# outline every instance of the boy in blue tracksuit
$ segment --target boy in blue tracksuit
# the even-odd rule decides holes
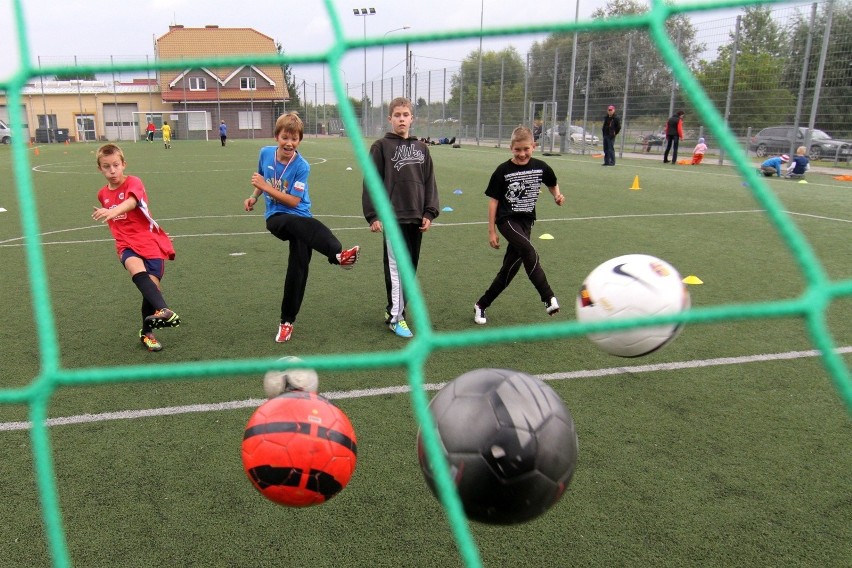
[[[782,155],[770,158],[763,162],[760,167],[759,170],[764,176],[769,177],[776,175],[782,178],[782,163],[786,163],[789,162],[789,156],[783,153]]]

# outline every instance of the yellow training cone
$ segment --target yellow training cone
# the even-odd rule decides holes
[[[540,236],[539,239],[546,240],[552,240],[555,238],[550,234],[545,233]]]
[[[632,186],[629,188],[632,190],[637,190],[641,189],[638,175],[637,174],[634,178]]]
[[[689,275],[682,280],[683,283],[690,285],[699,285],[704,283],[701,279],[694,275]]]
[[[803,179],[798,182],[800,184],[806,184],[809,183],[805,180]]]

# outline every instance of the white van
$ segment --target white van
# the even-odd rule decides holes
[[[11,143],[11,131],[7,124],[0,119],[0,143],[7,144]]]

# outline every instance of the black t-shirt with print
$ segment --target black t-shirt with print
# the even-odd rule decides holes
[[[535,206],[541,191],[542,184],[549,188],[557,185],[557,179],[555,173],[549,165],[541,160],[532,157],[526,165],[518,165],[509,160],[499,165],[491,176],[485,195],[498,201],[496,219],[497,223],[508,216],[524,216],[536,220]]]

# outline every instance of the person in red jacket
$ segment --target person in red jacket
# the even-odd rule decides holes
[[[684,111],[678,110],[675,114],[668,119],[666,126],[666,133],[667,145],[664,154],[664,163],[669,163],[676,164],[679,142],[684,137],[683,130],[683,119]],[[672,157],[671,161],[668,160],[670,150],[672,153]]]

